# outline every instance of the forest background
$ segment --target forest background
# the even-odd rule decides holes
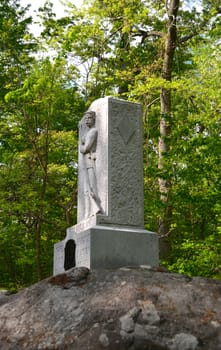
[[[63,2],[67,15],[57,19],[53,9],[53,2],[47,1],[37,12],[41,28],[40,36],[35,37],[30,31],[33,18],[28,11],[28,7],[22,7],[19,0],[0,0],[0,189],[0,288],[17,289],[29,285],[52,274],[53,256],[53,245],[65,237],[66,228],[76,223],[77,190],[77,156],[78,122],[92,101],[103,96],[110,95],[141,103],[143,107],[144,151],[145,228],[159,233],[161,245],[161,264],[173,271],[193,276],[198,275],[220,279],[221,275],[221,154],[221,44],[221,7],[218,0],[181,1],[177,0],[88,0],[79,8],[69,2]]]

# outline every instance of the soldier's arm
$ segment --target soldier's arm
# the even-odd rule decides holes
[[[80,148],[80,152],[84,154],[89,153],[91,149],[91,148],[96,140],[97,136],[97,130],[98,129],[94,128],[89,131],[84,144],[81,144]]]

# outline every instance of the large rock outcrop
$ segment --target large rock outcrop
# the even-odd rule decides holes
[[[0,350],[16,350],[27,349],[31,350],[46,349],[103,350],[122,350],[126,349],[135,350],[221,350],[221,282],[197,277],[191,278],[181,275],[164,272],[145,267],[138,268],[124,268],[111,271],[103,270],[89,271],[85,268],[74,268],[63,274],[52,277],[10,296],[4,295],[0,297]]]

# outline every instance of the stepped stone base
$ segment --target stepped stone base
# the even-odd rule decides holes
[[[145,265],[156,266],[159,264],[158,253],[158,238],[157,234],[140,228],[127,227],[102,225],[96,225],[78,233],[79,224],[68,229],[66,238],[62,241],[54,245],[54,275],[61,273],[74,266],[79,267],[83,266],[92,269],[104,268],[105,269],[113,269],[125,266],[134,266]]]

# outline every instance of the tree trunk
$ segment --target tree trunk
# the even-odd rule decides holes
[[[121,51],[122,49],[120,60],[120,70],[122,71],[126,70],[127,66],[127,64],[125,61],[124,54],[127,54],[130,48],[130,42],[128,33],[121,33],[120,44],[119,43]],[[118,94],[121,98],[125,98],[125,93],[128,93],[128,84],[129,84],[127,80],[124,80],[123,82],[122,80],[118,88]]]
[[[173,60],[177,42],[177,34],[176,19],[179,7],[179,0],[170,0],[169,4],[168,13],[168,28],[167,35],[165,43],[165,48],[164,55],[163,59],[162,78],[170,82],[172,77],[172,72]],[[168,140],[171,131],[170,127],[171,107],[171,93],[169,89],[162,87],[160,95],[161,112],[160,125],[160,134],[158,148],[159,155],[158,158],[158,167],[161,173],[163,173],[165,169],[165,156],[169,149],[170,148]],[[163,205],[163,209],[159,221],[160,247],[160,255],[161,257],[168,253],[169,247],[167,238],[169,234],[170,229],[171,213],[171,208],[169,202],[169,194],[171,185],[168,179],[164,177],[159,177],[159,185],[160,197]]]
[[[45,140],[44,151],[42,155],[42,157],[37,149],[39,161],[41,159],[40,165],[42,165],[43,175],[42,182],[42,186],[40,192],[40,206],[37,219],[36,232],[36,264],[38,281],[39,281],[43,278],[42,271],[41,261],[42,259],[41,240],[42,232],[42,226],[44,214],[45,207],[44,204],[46,192],[48,181],[48,162],[49,142],[49,124],[48,120],[46,125],[45,132]]]

